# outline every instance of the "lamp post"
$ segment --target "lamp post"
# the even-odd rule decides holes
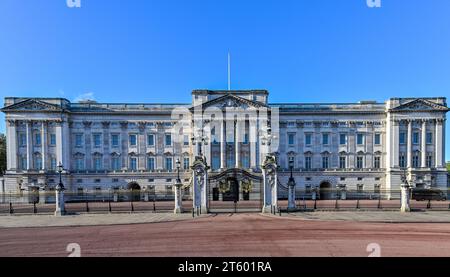
[[[294,161],[293,157],[290,157],[289,159],[290,177],[288,183],[288,210],[295,210],[296,206],[295,201],[295,187],[296,185],[295,180],[293,176]]]
[[[65,215],[66,211],[65,212],[64,193],[65,188],[62,182],[62,173],[64,169],[62,163],[60,162],[57,167],[57,170],[59,174],[59,182],[57,186],[55,188],[55,193],[56,203],[55,216],[60,216]]]
[[[410,212],[410,191],[411,187],[409,181],[408,183],[408,178],[406,173],[406,169],[404,169],[403,172],[401,188],[401,212]]]
[[[177,158],[176,162],[177,174],[177,178],[175,184],[175,204],[174,213],[177,214],[181,213],[183,212],[182,205],[182,200],[181,189],[183,184],[182,184],[180,176],[180,171],[181,163],[179,158]]]

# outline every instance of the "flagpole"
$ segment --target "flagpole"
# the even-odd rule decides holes
[[[228,53],[228,91],[232,90],[231,89],[231,71],[230,62],[231,64],[230,59],[230,53]]]

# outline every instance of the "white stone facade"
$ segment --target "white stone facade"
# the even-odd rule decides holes
[[[15,192],[32,188],[47,189],[55,187],[59,180],[55,168],[60,161],[64,166],[63,181],[67,190],[73,192],[118,189],[138,185],[140,189],[171,192],[176,178],[175,162],[178,158],[181,163],[181,179],[185,185],[191,184],[191,165],[199,151],[200,146],[210,168],[209,176],[234,168],[241,168],[256,176],[261,176],[261,164],[265,154],[269,151],[263,137],[268,125],[260,119],[261,113],[245,119],[242,125],[235,126],[224,118],[214,127],[210,126],[197,136],[194,113],[198,107],[202,112],[209,107],[219,108],[230,107],[244,111],[251,108],[266,109],[272,114],[276,112],[279,118],[270,121],[277,142],[272,151],[276,157],[279,168],[278,177],[280,184],[286,186],[290,175],[289,160],[293,162],[293,172],[297,190],[307,192],[320,188],[345,189],[349,191],[379,192],[388,191],[386,197],[399,197],[401,177],[406,171],[411,182],[417,186],[447,188],[447,173],[445,167],[445,122],[447,109],[446,98],[392,98],[384,103],[364,102],[349,104],[268,104],[268,92],[263,90],[235,91],[194,90],[192,94],[192,104],[132,104],[70,103],[67,99],[47,98],[29,98],[7,97],[2,111],[6,114],[7,154],[7,171],[4,177],[4,192]],[[191,112],[185,126],[175,132],[173,127],[181,122],[174,115],[174,109],[187,110]],[[229,143],[239,136],[238,143]],[[399,190],[397,195],[390,190]]]

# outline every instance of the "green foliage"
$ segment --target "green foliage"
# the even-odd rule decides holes
[[[447,164],[447,169],[450,173],[450,162],[447,162],[446,166]]]
[[[5,135],[0,133],[0,175],[3,175],[3,171],[4,173],[6,169],[6,137]]]

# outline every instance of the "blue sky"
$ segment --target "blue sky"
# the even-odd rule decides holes
[[[82,8],[68,8],[65,0],[0,0],[0,88],[1,106],[5,96],[31,96],[64,97],[72,101],[87,94],[102,102],[190,102],[190,90],[199,88],[227,89],[227,52],[232,54],[232,89],[269,89],[271,102],[353,102],[370,99],[382,101],[392,97],[450,96],[450,0],[382,0],[382,8],[369,8],[364,0],[236,0],[81,0]],[[450,161],[450,128],[447,122],[446,158]],[[0,118],[0,133],[5,129],[3,113]]]

